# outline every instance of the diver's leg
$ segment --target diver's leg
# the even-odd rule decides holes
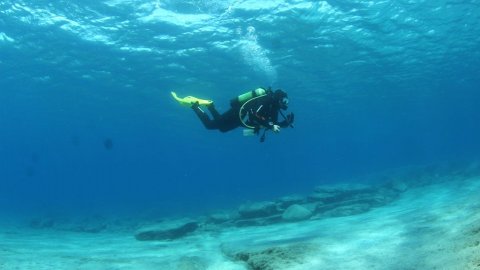
[[[240,119],[239,121],[238,111],[234,110],[235,109],[230,109],[222,115],[219,121],[217,121],[218,125],[217,124],[218,128],[221,132],[226,132],[234,129],[240,126],[241,126]]]
[[[220,115],[220,114],[216,109],[213,103],[209,104],[211,105],[207,105],[208,110],[209,110],[212,115],[214,120],[216,121],[220,121],[222,117],[222,115]]]
[[[205,112],[201,109],[200,108],[198,104],[194,104],[193,106],[192,104],[192,108],[196,114],[202,122],[207,129],[217,129],[217,122],[213,120],[211,120]]]
[[[235,118],[239,118],[233,109],[231,109],[226,112],[222,114],[219,113],[214,106],[213,102],[212,104],[206,106],[212,115],[216,123],[216,127],[222,132],[227,132],[239,126],[235,123]]]

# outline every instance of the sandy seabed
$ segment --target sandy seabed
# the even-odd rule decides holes
[[[179,240],[143,242],[135,239],[132,232],[127,231],[91,233],[33,229],[7,220],[0,222],[0,270],[118,270],[122,269],[143,270],[169,269],[176,270],[271,270],[378,269],[456,269],[461,270],[480,269],[480,178],[472,178],[445,182],[408,189],[395,201],[362,214],[264,226],[242,227],[229,227],[219,231],[195,233]]]

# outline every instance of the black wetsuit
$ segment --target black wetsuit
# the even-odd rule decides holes
[[[208,129],[217,129],[222,132],[226,132],[241,126],[248,128],[253,128],[257,133],[261,128],[272,129],[274,124],[283,127],[287,127],[290,123],[286,120],[279,123],[278,120],[278,114],[280,110],[280,107],[272,92],[267,92],[267,94],[253,98],[242,104],[232,102],[231,109],[220,115],[213,105],[207,106],[208,109],[212,115],[213,120],[197,105],[191,106],[204,125]]]

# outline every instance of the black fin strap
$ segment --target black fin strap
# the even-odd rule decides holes
[[[262,144],[265,140],[266,135],[266,131],[269,129],[265,128],[261,137],[260,136],[260,141]]]
[[[292,123],[289,122],[286,117],[280,109],[279,112],[286,122],[291,128],[294,128]]]

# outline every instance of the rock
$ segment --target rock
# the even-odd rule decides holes
[[[235,226],[238,227],[244,227],[259,226],[264,226],[263,219],[247,219],[245,220],[239,220],[235,222]]]
[[[294,204],[300,204],[305,201],[305,198],[303,196],[297,195],[288,195],[290,196],[285,196],[278,199],[276,203],[277,203],[278,208],[283,210]]]
[[[385,205],[393,201],[398,197],[400,193],[399,192],[392,189],[384,188],[380,188],[376,194],[372,196],[373,200],[373,206],[377,207]]]
[[[236,253],[231,256],[236,260],[243,261],[248,265],[249,269],[258,270],[266,270],[289,269],[297,268],[303,264],[308,256],[318,251],[317,248],[309,244],[300,243],[292,245],[286,246],[271,247],[261,250],[243,251]]]
[[[208,223],[219,224],[225,223],[233,220],[237,218],[239,218],[231,213],[225,212],[218,212],[220,213],[215,213],[208,216],[207,221]]]
[[[35,218],[31,220],[29,224],[31,228],[37,229],[41,229],[52,228],[56,223],[54,219],[52,218]]]
[[[362,184],[348,183],[341,183],[343,184],[338,184],[319,186],[315,187],[314,191],[317,193],[334,193],[353,192],[363,192],[368,190],[372,188],[371,187],[367,185]]]
[[[315,192],[307,197],[309,202],[314,202],[333,203],[344,200],[348,200],[349,198],[358,194],[368,193],[372,192],[371,187],[366,185],[360,184],[349,184],[343,183],[345,184],[339,184],[323,186],[319,186],[315,188]]]
[[[400,192],[405,192],[408,188],[407,184],[405,182],[399,181],[394,181],[390,183],[387,186],[395,191]]]
[[[327,192],[316,192],[308,196],[308,201],[311,202],[319,202],[317,201],[325,202],[329,202],[334,201],[337,195],[338,194]]]
[[[282,219],[286,221],[297,221],[309,219],[312,215],[312,211],[311,211],[301,205],[295,204],[287,208],[283,214],[282,215]]]
[[[275,215],[273,216],[269,216],[264,218],[248,219],[244,219],[235,221],[235,226],[238,227],[258,226],[264,226],[282,222],[282,219],[280,215]]]
[[[255,203],[245,204],[241,206],[240,207],[238,211],[241,217],[242,218],[246,219],[251,218],[259,218],[271,216],[277,214],[278,212],[277,208],[275,203],[271,202],[257,202]]]
[[[168,240],[174,240],[185,236],[197,230],[199,226],[197,222],[186,220],[176,220],[178,221],[165,222],[157,225],[151,226],[141,229],[136,233],[135,238],[140,241]]]
[[[98,215],[92,215],[94,216],[89,216],[79,220],[73,221],[69,225],[65,225],[64,229],[71,231],[81,232],[88,233],[99,233],[107,229],[109,224],[109,223],[105,217]]]
[[[316,209],[314,211],[315,214],[323,214],[324,217],[326,213],[332,211],[330,210],[339,209],[346,209],[352,206],[353,205],[358,205],[362,204],[371,206],[374,205],[378,205],[378,202],[372,198],[368,198],[370,199],[361,199],[357,200],[355,199],[326,204],[318,204]]]
[[[91,222],[93,223],[86,223],[81,225],[71,229],[73,230],[71,231],[75,231],[89,233],[99,233],[107,229],[107,227],[108,227],[106,223],[95,223]]]
[[[54,218],[50,217],[42,218],[38,218],[31,220],[29,224],[31,228],[40,229],[53,229],[63,231],[67,231],[87,233],[99,233],[106,230],[109,226],[109,222],[104,218],[100,216],[82,217],[71,218],[67,217],[59,217]]]
[[[301,206],[305,208],[311,212],[313,213],[316,210],[319,205],[323,205],[323,203],[321,202],[315,202],[311,203],[301,204]]]

